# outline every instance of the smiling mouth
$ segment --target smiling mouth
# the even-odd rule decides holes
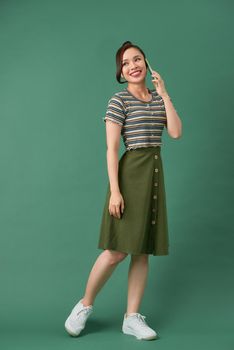
[[[138,70],[130,74],[130,76],[137,76],[141,74],[141,70]]]

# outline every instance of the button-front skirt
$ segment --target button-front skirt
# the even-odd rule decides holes
[[[168,235],[168,229],[165,186],[164,181],[163,166],[161,156],[161,146],[154,147],[144,147],[131,150],[126,150],[120,158],[118,175],[120,191],[124,200],[124,211],[120,219],[109,214],[110,185],[108,181],[108,185],[101,223],[98,248],[103,249],[109,249],[130,254],[139,254],[168,255],[169,240]]]

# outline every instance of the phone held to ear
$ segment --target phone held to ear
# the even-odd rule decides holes
[[[152,76],[153,72],[153,71],[151,67],[147,58],[145,58],[145,60],[147,64],[151,74]],[[152,79],[155,80],[155,78]]]

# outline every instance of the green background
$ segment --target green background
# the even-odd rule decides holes
[[[0,325],[0,349],[58,349],[105,349],[132,349],[157,347],[161,349],[234,349],[233,325],[233,255],[233,107],[233,2],[226,0],[168,1],[54,1],[50,0],[32,1],[9,1],[1,1],[0,10],[0,119],[0,186],[0,230],[1,302]],[[170,138],[164,129],[162,154],[164,167],[169,222],[170,248],[169,257],[150,257],[150,268],[147,285],[140,310],[152,328],[158,332],[160,338],[153,342],[139,341],[120,332],[127,299],[127,275],[130,256],[121,262],[95,301],[95,310],[80,338],[72,338],[64,331],[64,322],[76,302],[82,297],[89,272],[101,250],[96,249],[107,183],[105,125],[102,120],[110,97],[125,86],[115,81],[115,53],[125,40],[131,40],[144,50],[153,68],[160,73],[183,124],[183,137],[177,140]],[[120,156],[125,148],[121,140]],[[147,86],[153,87],[148,75]]]

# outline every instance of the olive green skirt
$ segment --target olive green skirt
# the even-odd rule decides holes
[[[154,147],[143,147],[125,151],[119,161],[119,169],[118,174],[119,186],[124,202],[124,211],[121,215],[120,219],[109,214],[110,184],[108,184],[101,224],[99,237],[98,248],[103,249],[108,249],[131,254],[139,254],[168,255],[168,248],[169,244],[166,200],[166,196],[164,182],[163,166],[161,156],[161,146]]]

